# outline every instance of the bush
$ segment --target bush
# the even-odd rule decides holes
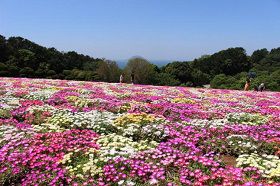
[[[0,62],[0,71],[6,71],[7,70],[7,66],[3,63]]]
[[[220,74],[216,76],[215,76],[211,82],[210,81],[211,88],[229,89],[240,89],[238,83],[235,82],[237,82],[236,78],[231,76],[227,76],[224,74]]]
[[[56,72],[53,70],[48,70],[47,72],[47,76],[51,76],[56,75]]]
[[[34,73],[34,70],[32,68],[28,67],[24,67],[24,68],[20,70],[20,76],[23,77],[33,77]]]
[[[180,84],[180,81],[176,79],[171,75],[167,73],[158,73],[156,76],[155,81],[157,82],[154,84],[159,85],[175,86],[176,86]]]

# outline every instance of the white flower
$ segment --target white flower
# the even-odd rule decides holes
[[[131,181],[127,181],[127,186],[134,186],[135,184],[135,183]]]
[[[158,180],[153,178],[154,179],[152,179],[148,182],[153,185],[153,184],[157,184],[158,182]]]
[[[121,185],[126,181],[122,180],[118,182],[118,185]]]
[[[160,136],[162,134],[160,133],[162,132],[158,131],[154,133],[156,136]]]

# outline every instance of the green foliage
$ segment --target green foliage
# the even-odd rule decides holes
[[[242,90],[244,87],[246,80],[246,73],[241,73],[234,76],[227,76],[223,74],[222,75],[218,75],[213,78],[211,82],[211,86],[212,88],[231,89],[237,89]],[[265,89],[267,90],[276,91],[280,91],[280,70],[278,70],[270,74],[266,71],[261,71],[257,73],[257,77],[252,80],[251,83],[250,89],[253,90],[257,85],[257,87],[262,83],[266,84],[265,85]]]
[[[280,91],[280,48],[275,48],[277,49],[273,49],[269,52],[265,49],[258,50],[254,52],[253,53],[250,60],[253,62],[253,69],[252,67],[250,71],[252,71],[256,73],[256,77],[251,81],[251,89],[255,88],[253,87],[257,87],[262,83],[266,84],[265,85],[265,89],[267,90],[276,91]],[[237,74],[232,77],[236,78],[234,82],[231,76],[216,76],[212,79],[211,83],[211,87],[214,88],[240,89],[243,89],[244,86],[246,81],[247,72],[243,72]]]
[[[19,71],[21,72],[19,72],[21,77],[33,77],[34,71],[32,68],[28,67],[24,67],[24,68]]]
[[[69,76],[71,74],[71,70],[63,70],[63,74],[66,76]]]
[[[192,65],[195,69],[196,68],[204,73],[210,74],[213,78],[216,75],[220,74],[233,75],[243,71],[247,71],[249,70],[251,65],[246,54],[245,50],[243,48],[237,47],[239,48],[230,48],[226,50],[223,50],[214,54],[210,56],[203,57],[199,59],[194,60],[194,61]]]
[[[47,73],[48,76],[52,76],[56,74],[57,73],[53,70],[48,70]]]
[[[11,37],[7,39],[0,35],[0,76],[48,78],[88,81],[96,81],[119,82],[120,74],[124,72],[124,82],[131,83],[131,74],[134,73],[134,79],[135,83],[144,84],[164,85],[175,86],[196,86],[200,87],[210,83],[212,88],[233,89],[243,89],[249,71],[256,73],[256,77],[251,81],[251,89],[264,83],[267,90],[280,91],[280,48],[276,48],[269,51],[266,48],[254,51],[251,56],[247,56],[246,52],[242,47],[230,48],[217,52],[211,55],[204,55],[199,58],[192,61],[177,62],[177,61],[170,63],[163,67],[159,68],[143,58],[139,57],[131,58],[123,71],[118,66],[116,62],[103,59],[94,58],[80,54],[74,51],[66,52],[61,52],[53,48],[46,48],[21,37]]]
[[[7,68],[6,64],[0,62],[0,71],[4,71],[8,69]]]
[[[269,90],[278,91],[280,91],[280,84],[276,81],[279,81],[279,78],[274,78],[275,74],[275,73],[272,75],[273,74],[269,75],[267,74],[261,75],[254,79],[253,83],[252,84],[253,87],[256,86],[260,85],[261,83],[265,83],[265,88]]]
[[[172,86],[176,86],[180,85],[180,81],[176,79],[171,75],[167,73],[159,73],[156,75],[156,79],[155,80],[157,85],[163,85]]]
[[[99,61],[98,63],[98,67],[96,71],[98,78],[98,80],[102,81],[111,82],[117,82],[119,81],[119,77],[121,73],[121,71],[115,61],[111,61],[108,60],[104,61]]]
[[[46,74],[44,70],[40,69],[37,69],[35,72],[35,76],[37,77],[41,77],[39,78],[44,77],[45,77]]]
[[[193,85],[200,86],[201,86],[208,83],[210,79],[210,76],[207,74],[202,72],[202,71],[196,69],[195,68],[191,74],[192,82],[195,84]]]
[[[262,49],[254,51],[252,55],[251,56],[251,62],[253,63],[257,63],[261,61],[263,59],[269,54],[268,50],[264,48],[265,49]]]
[[[276,82],[280,88],[280,69],[275,71],[270,75],[270,78],[274,80],[274,82]]]
[[[164,72],[169,74],[175,77],[175,79],[177,79],[182,83],[184,83],[191,80],[192,76],[192,70],[188,62],[174,62],[167,64],[164,68]]]
[[[13,65],[9,65],[8,67],[8,71],[11,75],[12,76],[18,76],[20,70],[19,67]]]
[[[7,45],[5,37],[4,37],[0,35],[0,52],[1,50],[0,55],[0,62],[2,62],[8,60],[8,50],[9,50]]]
[[[134,78],[135,78],[134,82],[140,84],[150,84],[153,82],[154,78],[156,75],[156,71],[154,66],[145,59],[140,57],[134,57],[136,58],[131,58],[128,62],[124,70],[126,83],[127,82],[131,82],[131,74],[134,73]]]
[[[7,76],[7,77],[11,75],[10,72],[5,70],[6,71],[0,71],[0,76]]]
[[[216,76],[215,76],[210,83],[211,87],[214,88],[229,89],[227,88],[232,89],[238,89],[235,83],[236,81],[236,79],[235,78],[231,76],[227,76],[224,74],[220,74]]]
[[[93,80],[93,76],[97,73],[94,72],[97,70],[97,63],[101,59],[97,59],[74,52],[68,52],[66,53],[57,51],[55,48],[46,48],[36,44],[26,39],[19,37],[11,37],[8,39],[0,35],[0,76],[28,77],[51,78],[67,79],[82,80]],[[80,73],[73,71],[74,69],[78,69]],[[63,70],[68,70],[64,74]]]
[[[267,71],[271,73],[280,69],[280,48],[275,48],[277,49],[272,49],[270,53],[268,54],[257,63],[254,64],[253,68],[257,71]]]

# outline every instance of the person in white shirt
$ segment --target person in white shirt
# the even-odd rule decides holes
[[[258,91],[262,91],[260,92],[264,91],[265,87],[264,83],[261,83],[258,89],[260,90]]]
[[[123,83],[124,75],[122,73],[120,76],[120,83]]]

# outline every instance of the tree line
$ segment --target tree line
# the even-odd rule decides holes
[[[91,57],[86,55],[79,54],[73,51],[67,52],[61,52],[53,48],[46,48],[21,37],[14,37],[6,38],[0,35],[0,76],[11,77],[45,78],[90,81],[118,82],[121,74],[123,74],[125,82],[130,82],[130,76],[133,71],[135,79],[135,83],[146,84],[176,86],[187,86],[200,87],[206,84],[210,84],[212,88],[237,89],[242,89],[249,73],[254,73],[255,77],[251,84],[256,84],[264,83],[269,90],[280,91],[280,48],[273,49],[269,51],[266,49],[255,50],[251,56],[247,55],[245,49],[239,47],[226,49],[210,55],[204,55],[199,58],[192,61],[176,61],[168,64],[160,68],[152,64],[146,59],[139,57],[131,58],[124,69],[120,69],[115,61]]]

